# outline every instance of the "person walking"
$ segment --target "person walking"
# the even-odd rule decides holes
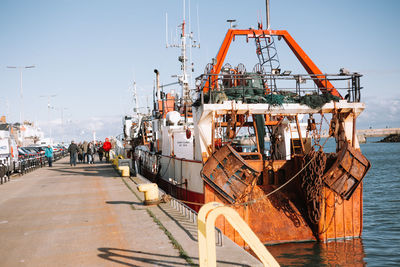
[[[98,149],[98,151],[99,161],[102,162],[103,156],[104,154],[104,150],[102,146],[101,145]]]
[[[110,140],[109,142],[109,138],[106,138],[104,143],[102,147],[104,150],[106,161],[107,162],[109,162],[109,157],[110,159],[109,152],[110,151],[112,146],[111,145]]]
[[[83,153],[83,163],[85,163],[85,159],[88,163],[90,161],[87,159],[88,155],[87,152],[88,146],[88,142],[86,141],[84,141],[82,145]]]
[[[94,164],[94,160],[95,148],[93,143],[89,141],[87,150],[88,158],[88,163],[90,164]]]
[[[94,164],[94,160],[97,150],[97,148],[95,143],[93,140],[92,145],[92,164]]]
[[[83,159],[83,152],[82,145],[80,142],[78,145],[78,162],[81,163],[82,163]]]
[[[52,167],[53,151],[52,147],[49,144],[45,150],[45,157],[46,157],[49,164],[49,167]]]
[[[70,154],[70,165],[76,166],[77,155],[78,151],[78,147],[74,142],[72,139],[70,146],[68,147],[68,151]]]

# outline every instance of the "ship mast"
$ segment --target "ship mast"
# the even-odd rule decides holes
[[[178,81],[182,88],[181,93],[183,105],[190,105],[192,100],[190,94],[190,84],[189,82],[190,78],[190,74],[188,74],[188,60],[187,53],[188,49],[195,48],[200,48],[200,44],[195,41],[193,36],[193,32],[191,32],[190,25],[190,13],[189,16],[189,27],[190,28],[186,29],[186,8],[185,4],[186,0],[183,0],[183,14],[182,23],[177,27],[181,28],[180,42],[176,44],[168,44],[168,18],[166,13],[166,48],[172,47],[176,47],[181,49],[181,53],[178,59],[181,63],[181,74],[177,75]],[[189,1],[189,8],[190,6],[190,0]],[[193,63],[190,64],[193,66]],[[193,68],[190,70],[193,71]]]
[[[269,0],[266,0],[266,29],[269,30],[270,30],[270,7]]]
[[[138,104],[137,94],[136,81],[134,81],[133,86],[133,93],[134,103],[135,101],[134,113],[139,113],[139,109]]]

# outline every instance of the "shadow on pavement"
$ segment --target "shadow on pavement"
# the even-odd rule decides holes
[[[165,255],[161,254],[149,253],[141,251],[130,250],[114,248],[97,248],[102,253],[98,255],[99,257],[110,261],[128,266],[142,266],[141,264],[137,265],[127,262],[131,260],[151,264],[158,266],[186,266],[190,264],[174,261],[174,259],[180,259],[180,257],[178,256]],[[156,257],[162,259],[152,259]]]
[[[143,206],[143,203],[139,202],[127,201],[105,201],[106,204],[119,204],[134,205],[139,205]]]
[[[133,260],[142,262],[152,264],[156,266],[189,266],[192,264],[186,263],[180,263],[173,260],[181,257],[177,256],[174,256],[162,254],[151,253],[140,251],[122,249],[114,248],[97,248],[102,253],[98,255],[99,257],[110,261],[128,266],[143,266],[141,265],[136,265],[125,261]],[[233,262],[223,261],[217,260],[217,265],[222,264],[230,266],[250,266],[248,265]],[[157,257],[163,259],[153,259],[150,257]],[[198,258],[190,258],[193,260],[198,260]],[[119,254],[123,252],[125,254]]]
[[[183,217],[181,213],[177,211],[167,211],[160,205],[158,205],[159,209],[168,217],[173,221],[175,222],[177,226],[181,228],[189,237],[191,239],[194,241],[197,241],[197,228],[194,224],[190,223],[186,223],[183,221],[187,221],[188,219],[184,217]],[[181,221],[180,221],[175,218],[176,217],[182,217],[185,219]],[[171,216],[171,213],[174,212],[173,216]]]
[[[109,177],[113,177],[113,178],[118,176],[113,168],[108,164],[94,164],[90,165],[86,164],[78,164],[75,166],[69,166],[69,163],[61,163],[57,165],[63,165],[61,166],[56,166],[50,169],[49,167],[49,170],[62,173],[61,175],[66,175],[89,176],[102,176],[106,178]]]

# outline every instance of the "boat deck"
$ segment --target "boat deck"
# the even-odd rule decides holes
[[[69,166],[68,157],[54,163],[53,168],[45,167],[20,177],[13,177],[10,182],[0,186],[0,266],[182,266],[198,263],[196,225],[182,216],[168,204],[149,207],[141,204],[142,193],[136,191],[136,183],[139,179],[120,178],[109,164],[79,164],[75,167]],[[261,265],[258,261],[229,240],[225,239],[222,247],[217,246],[218,266],[252,266]],[[168,230],[190,258],[188,261],[181,257],[179,250],[175,248],[168,237],[150,215],[150,213]]]

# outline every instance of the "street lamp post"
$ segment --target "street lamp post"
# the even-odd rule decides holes
[[[20,73],[20,124],[22,127],[23,123],[23,71],[24,69],[28,69],[35,68],[35,66],[33,65],[31,66],[7,66],[7,68],[14,69],[19,69]]]
[[[40,95],[40,97],[47,97],[48,101],[47,108],[48,106],[48,125],[50,133],[50,141],[52,138],[52,129],[50,125],[50,109],[55,107],[51,107],[50,103],[50,99],[51,97],[55,97],[58,96],[54,94],[52,95]]]
[[[69,108],[63,107],[60,108],[61,112],[61,123],[62,139],[62,143],[64,143],[64,126],[63,122],[64,118],[64,110],[66,110]]]

